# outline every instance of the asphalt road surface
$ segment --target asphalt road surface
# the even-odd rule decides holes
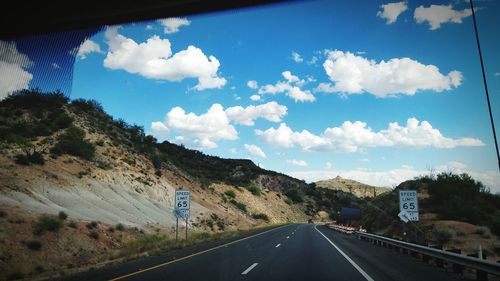
[[[141,261],[135,262],[135,267],[128,264],[102,270],[95,274],[75,276],[70,280],[171,280],[175,281],[188,280],[287,280],[341,280],[352,281],[423,280],[427,281],[436,280],[457,280],[457,277],[440,269],[419,262],[411,257],[359,240],[352,236],[336,232],[325,227],[311,224],[295,224],[272,229],[228,244],[207,249],[172,260],[163,260],[147,266],[139,266]]]

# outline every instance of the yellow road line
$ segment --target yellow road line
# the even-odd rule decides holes
[[[163,263],[147,268],[136,271],[125,275],[116,277],[109,280],[110,281],[120,280],[145,272],[164,266],[177,262],[185,260],[190,258],[196,256],[215,250],[223,247],[243,241],[266,233],[272,231],[288,226],[289,225],[286,225],[275,228],[256,234],[243,238],[234,241],[221,245],[205,250],[177,259],[167,262]]]

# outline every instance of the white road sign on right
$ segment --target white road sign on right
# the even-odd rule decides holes
[[[399,193],[400,208],[400,212],[404,212],[405,217],[410,221],[419,221],[418,198],[418,196],[417,191],[413,190],[400,190]]]

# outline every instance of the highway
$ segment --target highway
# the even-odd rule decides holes
[[[419,262],[405,255],[358,240],[352,236],[336,232],[325,227],[311,224],[293,224],[273,229],[239,240],[169,260],[159,261],[154,264],[140,266],[140,261],[132,264],[116,266],[93,273],[74,276],[66,280],[176,280],[287,280],[347,280],[351,281],[394,280],[456,280],[456,276],[434,267]]]

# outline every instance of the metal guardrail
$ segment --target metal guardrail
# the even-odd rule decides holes
[[[485,273],[500,276],[500,263],[497,263],[490,261],[480,259],[446,251],[406,242],[393,239],[373,234],[361,232],[354,232],[359,238],[363,238],[369,240],[381,242],[395,247],[405,249],[412,252],[422,254],[423,256],[432,257],[456,265],[460,265],[467,268],[475,269],[477,274],[477,278],[481,280],[487,280],[487,274],[485,277]]]

